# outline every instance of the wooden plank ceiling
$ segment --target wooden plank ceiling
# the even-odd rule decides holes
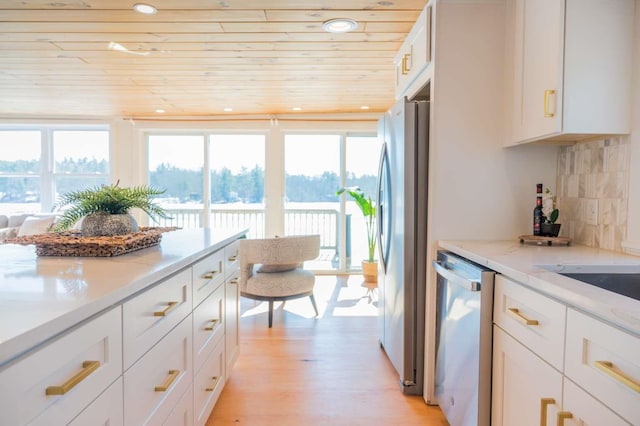
[[[147,0],[159,10],[154,15],[143,15],[132,10],[135,0],[0,0],[0,117],[44,116],[141,117],[203,117],[230,114],[285,114],[297,107],[303,113],[327,113],[361,112],[364,105],[371,111],[384,111],[393,103],[394,93],[393,57],[427,0]],[[333,34],[323,31],[322,22],[333,18],[350,18],[358,21],[358,28],[351,33]],[[124,46],[129,52],[119,52],[107,48],[111,42]]]

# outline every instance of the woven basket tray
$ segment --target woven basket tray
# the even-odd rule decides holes
[[[41,256],[108,257],[116,256],[153,246],[158,245],[162,238],[162,233],[174,230],[179,228],[147,228],[141,227],[139,232],[124,235],[85,237],[78,232],[51,233],[17,237],[5,240],[5,242],[25,245],[36,244],[36,255]]]

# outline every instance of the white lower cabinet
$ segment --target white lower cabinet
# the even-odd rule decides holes
[[[640,339],[588,315],[582,313],[505,277],[496,278],[494,314],[493,378],[492,401],[492,426],[524,425],[595,426],[640,425]],[[563,360],[557,358],[564,353]]]
[[[142,291],[119,301],[116,306],[78,324],[73,324],[62,334],[34,348],[0,370],[0,426],[49,425],[91,426],[95,425],[126,426],[158,425],[185,426],[205,424],[225,384],[226,378],[239,353],[238,310],[238,242],[234,242],[166,277],[161,277]]]
[[[217,346],[213,349],[203,365],[200,371],[196,373],[194,380],[194,403],[195,425],[204,425],[208,418],[223,389],[225,381],[225,348],[224,341],[220,341]]]
[[[168,426],[189,426],[193,425],[193,406],[192,402],[193,400],[192,395],[193,391],[192,387],[189,387],[167,418],[162,424]]]
[[[40,348],[16,363],[0,372],[0,425],[48,425],[67,424],[83,410],[120,376],[122,371],[122,333],[121,308],[117,307],[95,318]]]
[[[492,404],[492,426],[510,426],[514,425],[525,426],[556,425],[555,420],[561,405],[562,393],[562,374],[537,356],[497,326],[494,326]]]
[[[162,424],[169,415],[176,404],[192,383],[192,331],[191,316],[188,316],[167,335],[160,340],[155,346],[124,373],[124,391],[125,425],[134,426]]]
[[[571,380],[596,398],[631,424],[640,425],[640,338],[636,337],[570,308],[569,308],[567,327],[565,374]]]
[[[72,421],[69,425],[74,426],[100,425],[117,426],[121,426],[124,424],[123,415],[123,380],[120,378],[114,383]]]
[[[629,424],[602,403],[594,398],[586,392],[569,380],[565,378],[564,383],[564,389],[563,410],[565,418],[564,423],[565,426],[628,426]]]

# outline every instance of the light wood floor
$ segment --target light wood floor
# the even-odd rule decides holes
[[[438,407],[427,406],[421,396],[410,397],[402,394],[398,384],[398,376],[378,344],[375,300],[366,296],[367,290],[360,286],[361,277],[318,276],[314,292],[321,315],[314,319],[310,300],[306,298],[286,302],[285,308],[276,303],[273,328],[267,326],[266,304],[245,299],[241,300],[241,355],[207,424],[216,426],[241,424],[254,426],[323,425],[448,425]]]

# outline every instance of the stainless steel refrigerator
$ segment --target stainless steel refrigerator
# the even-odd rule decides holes
[[[423,393],[424,369],[424,327],[426,279],[428,147],[429,143],[429,101],[415,101],[401,100],[379,120],[378,131],[384,141],[381,155],[377,196],[377,215],[380,264],[379,284],[379,341],[399,375],[401,388],[404,393],[419,395]]]

